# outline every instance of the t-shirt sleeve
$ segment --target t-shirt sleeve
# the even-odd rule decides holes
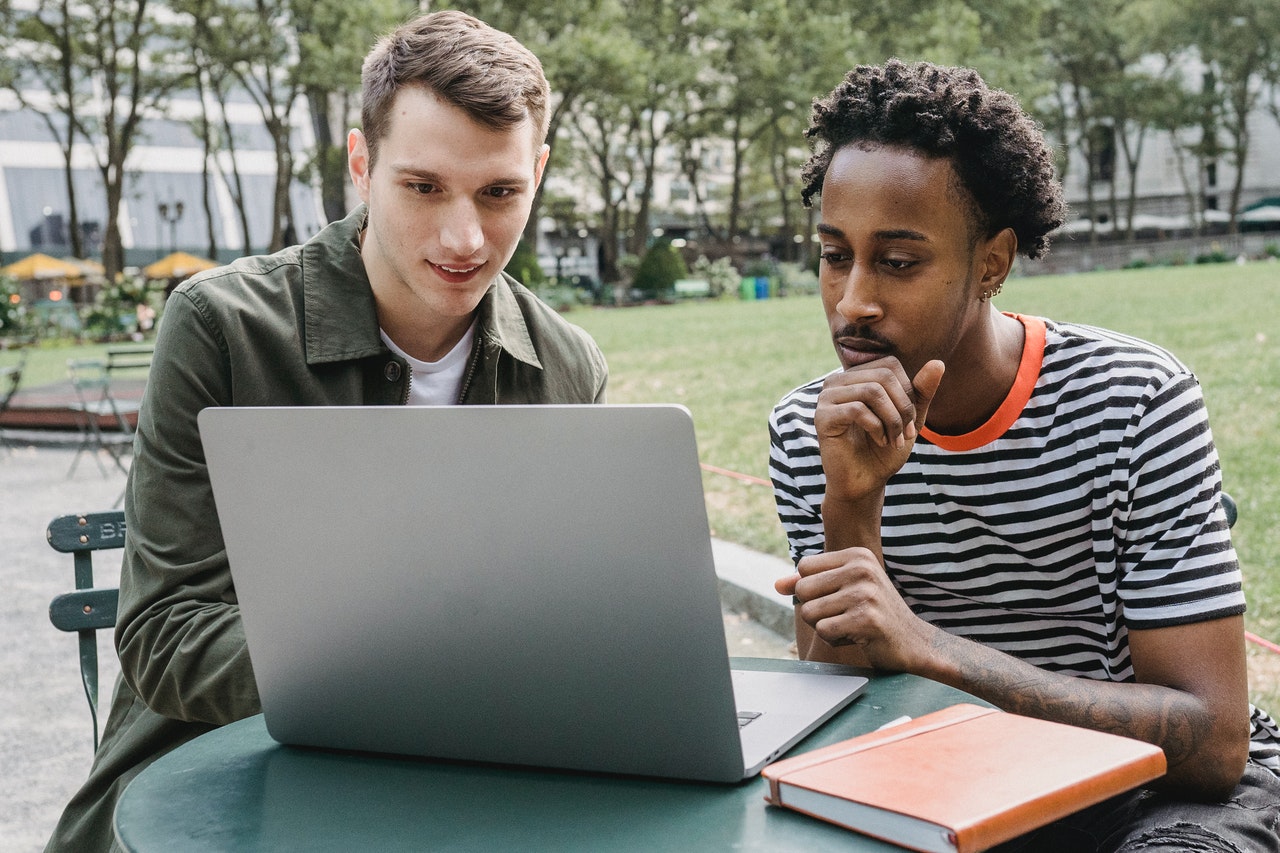
[[[816,396],[809,402],[797,390],[779,403],[770,415],[770,452],[769,467],[779,519],[787,538],[791,558],[796,564],[804,556],[823,551],[824,535],[820,510],[825,484],[818,445],[812,427]]]
[[[1125,478],[1129,501],[1118,514],[1117,527],[1122,571],[1118,592],[1124,604],[1126,624],[1132,629],[1146,629],[1192,623],[1243,613],[1245,607],[1240,570],[1221,502],[1222,475],[1200,387],[1192,374],[1183,371],[1152,382],[1128,429],[1126,440],[1132,441],[1127,470],[1114,473]]]

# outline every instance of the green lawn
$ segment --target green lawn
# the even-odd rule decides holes
[[[64,341],[43,341],[38,347],[9,351],[0,351],[0,366],[17,363],[25,352],[26,358],[22,381],[23,388],[68,380],[67,360],[100,357],[104,356],[108,346],[121,346],[125,344],[83,344]]]

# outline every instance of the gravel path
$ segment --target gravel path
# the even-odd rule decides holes
[[[7,591],[0,604],[0,765],[0,851],[34,851],[42,848],[64,804],[86,776],[92,760],[91,718],[80,683],[76,637],[56,630],[48,621],[48,604],[55,595],[75,587],[71,556],[54,552],[45,541],[44,528],[54,516],[110,508],[123,489],[124,476],[105,459],[106,475],[89,456],[81,456],[73,477],[67,478],[75,452],[62,447],[0,447],[0,589]],[[118,668],[108,637],[100,637],[100,704],[105,709]],[[105,587],[118,583],[119,552],[107,552],[95,562],[95,582]]]

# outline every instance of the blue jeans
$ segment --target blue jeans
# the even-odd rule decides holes
[[[1223,803],[1204,803],[1179,800],[1154,791],[1143,789],[1107,800],[994,848],[993,853],[1182,853],[1280,853],[1280,777],[1251,761],[1233,795]]]

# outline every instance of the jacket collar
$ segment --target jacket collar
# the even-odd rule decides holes
[[[304,350],[308,364],[318,364],[380,356],[386,352],[380,337],[375,300],[360,254],[359,235],[367,220],[367,207],[361,204],[342,220],[330,224],[301,247],[304,311]],[[534,367],[542,368],[513,288],[518,286],[504,273],[500,273],[486,293],[477,309],[479,320],[478,339]]]
[[[522,311],[513,288],[519,286],[503,272],[495,280],[478,306],[479,328],[487,345],[499,348],[515,358],[537,368],[542,367],[534,346]]]

